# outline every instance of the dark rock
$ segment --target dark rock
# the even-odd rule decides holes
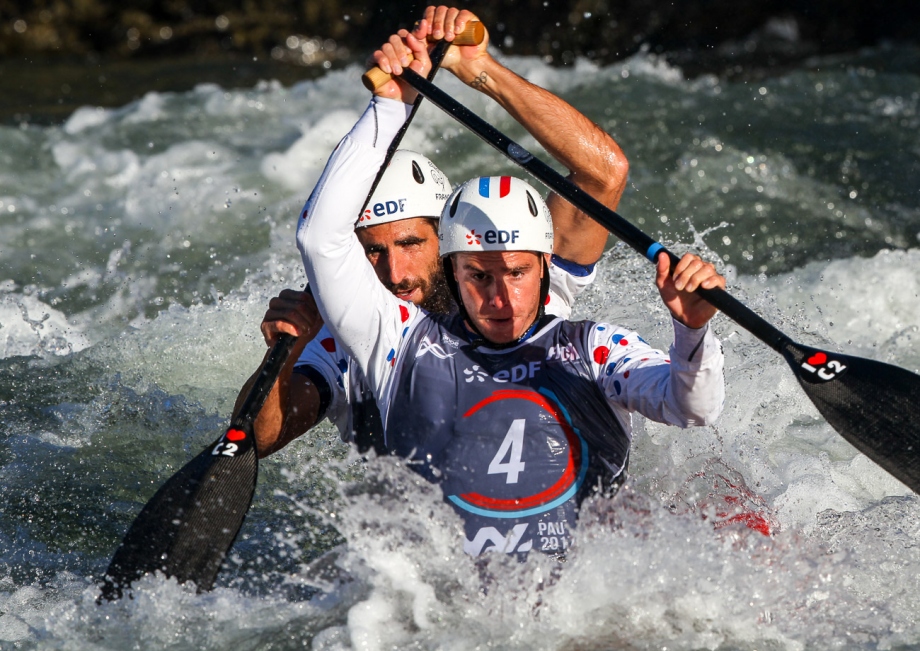
[[[814,54],[847,51],[886,41],[916,41],[920,32],[920,3],[903,0],[761,0],[753,3],[734,0],[665,1],[661,0],[506,0],[473,8],[489,27],[494,44],[509,53],[541,56],[551,63],[565,65],[581,55],[606,64],[647,48],[681,65],[689,76],[707,72],[751,74],[796,62]],[[244,54],[308,65],[365,56],[397,26],[409,26],[420,14],[425,3],[375,0],[0,0],[0,57],[39,55],[48,56],[93,56],[114,59],[163,56],[220,56],[226,53]]]

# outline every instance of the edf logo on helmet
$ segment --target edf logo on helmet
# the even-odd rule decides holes
[[[498,244],[511,243],[515,243],[519,236],[519,230],[506,231],[502,230],[487,230],[484,234],[484,238],[487,243],[491,244],[500,243]]]
[[[366,209],[360,221],[369,220],[372,214],[377,217],[382,217],[386,215],[392,215],[400,212],[404,212],[407,198],[401,198],[395,201],[391,200],[376,203]]]
[[[487,244],[498,244],[515,243],[520,236],[519,230],[506,231],[504,230],[487,230],[482,234],[476,233],[474,228],[467,236],[467,245],[480,244],[480,238],[484,239]]]

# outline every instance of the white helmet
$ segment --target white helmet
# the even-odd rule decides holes
[[[359,218],[356,228],[360,228],[417,217],[438,218],[446,200],[450,194],[450,185],[445,175],[425,156],[408,150],[398,150],[393,156],[372,195],[363,214]]]
[[[474,178],[456,189],[444,207],[439,226],[439,247],[441,257],[458,252],[501,251],[527,251],[553,253],[553,225],[549,209],[538,192],[523,180],[507,176]]]

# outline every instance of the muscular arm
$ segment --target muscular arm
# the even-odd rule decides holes
[[[442,65],[465,83],[494,99],[532,135],[557,161],[568,169],[570,180],[606,206],[615,210],[626,187],[628,164],[626,157],[613,138],[564,100],[522,78],[495,60],[487,51],[488,37],[478,46],[452,47]],[[553,192],[547,200],[553,219],[556,236],[553,250],[558,256],[582,265],[589,265],[598,261],[604,249],[608,235],[606,229]],[[415,32],[416,36],[452,39],[453,34],[461,32],[467,21],[476,19],[472,13],[444,7],[429,7]]]
[[[289,361],[282,370],[254,423],[254,430],[259,458],[263,458],[279,450],[317,424],[320,417],[320,398],[319,389],[305,376],[292,371],[298,355],[292,354]],[[246,383],[239,394],[234,409],[234,417],[241,407],[246,396],[260,374],[261,366]]]
[[[272,299],[261,326],[267,346],[272,347],[280,333],[286,333],[298,338],[286,363],[281,371],[253,425],[259,457],[264,457],[280,449],[315,425],[321,417],[320,410],[320,393],[316,386],[304,375],[292,372],[306,345],[320,332],[323,323],[312,297],[309,293],[283,289],[280,295]],[[234,406],[233,416],[236,416],[262,369],[262,364],[243,386]]]

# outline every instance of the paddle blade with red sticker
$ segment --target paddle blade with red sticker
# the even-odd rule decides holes
[[[825,419],[847,440],[869,458],[916,492],[920,492],[920,385],[920,376],[902,368],[881,362],[836,353],[789,342],[781,352],[795,373],[803,389]]]
[[[191,580],[201,592],[212,587],[224,558],[236,537],[252,501],[258,474],[258,460],[252,425],[292,351],[296,338],[283,333],[266,356],[259,373],[225,434],[189,462],[166,482],[141,510],[115,553],[104,578],[101,598],[112,600],[120,598],[133,581],[145,574],[158,571],[183,583]]]
[[[166,482],[140,512],[113,557],[105,576],[101,597],[110,600],[120,598],[124,589],[145,574],[159,571],[168,577],[174,577],[181,583],[192,580],[201,592],[212,587],[224,558],[235,539],[251,503],[257,481],[258,459],[251,434],[236,428],[230,428],[227,432],[188,463]]]

